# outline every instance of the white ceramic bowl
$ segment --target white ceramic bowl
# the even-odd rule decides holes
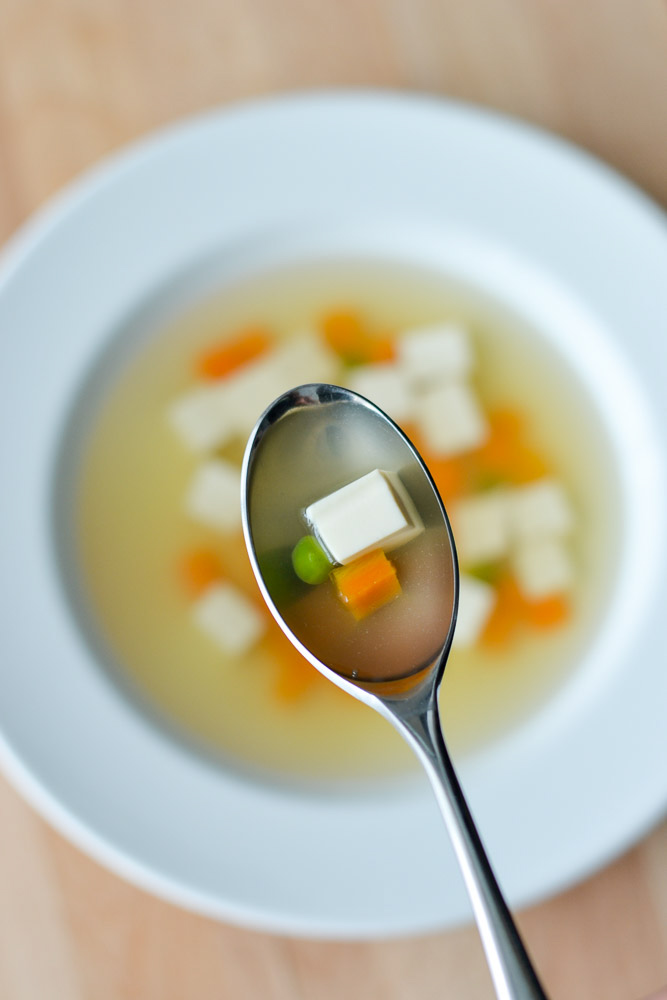
[[[105,350],[112,360],[134,346],[114,339],[128,317],[149,306],[153,318],[205,290],[217,276],[233,277],[314,254],[380,256],[437,269],[491,293],[527,318],[568,358],[599,408],[622,478],[623,521],[620,566],[602,628],[582,663],[553,699],[500,742],[462,761],[461,777],[503,885],[515,906],[560,889],[600,865],[641,835],[664,810],[667,799],[667,673],[661,660],[667,634],[661,600],[664,593],[665,347],[667,232],[659,210],[632,186],[582,152],[524,125],[470,107],[390,94],[334,93],[271,100],[207,115],[138,144],[79,181],[25,227],[6,250],[0,268],[0,463],[4,484],[1,526],[0,749],[4,767],[24,794],[59,830],[114,870],[175,903],[252,926],[307,935],[356,937],[416,932],[467,919],[469,906],[426,781],[331,791],[263,784],[213,766],[170,740],[121,695],[94,661],[64,592],[60,515],[69,451],[62,439],[71,405]]]

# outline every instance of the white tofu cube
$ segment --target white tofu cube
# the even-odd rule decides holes
[[[202,453],[224,445],[235,436],[247,437],[264,410],[280,394],[297,385],[307,382],[334,382],[339,366],[337,358],[314,333],[306,333],[280,345],[273,351],[245,364],[239,369],[214,384],[195,388],[173,403],[169,411],[169,420],[188,446],[195,452]]]
[[[246,438],[266,408],[285,389],[285,381],[280,363],[273,354],[260,361],[245,366],[244,370],[229,380],[228,389],[228,397],[233,424],[238,435]]]
[[[572,529],[574,520],[573,512],[567,494],[559,482],[549,479],[543,479],[514,490],[509,505],[508,513],[511,533],[518,541],[549,536],[562,537]]]
[[[337,357],[322,340],[317,333],[305,331],[283,344],[278,350],[285,377],[289,383],[282,388],[281,392],[298,385],[313,382],[329,382],[336,374],[341,366]]]
[[[494,588],[490,585],[473,577],[461,574],[459,584],[459,602],[457,620],[453,641],[453,647],[468,648],[474,645],[480,637],[496,602],[496,596]]]
[[[469,336],[464,329],[453,323],[442,323],[407,331],[397,344],[398,363],[412,382],[427,383],[465,379],[472,367],[473,357]]]
[[[539,600],[565,591],[573,584],[574,572],[570,556],[563,542],[553,537],[523,542],[513,555],[512,566],[520,589],[527,599]]]
[[[383,410],[399,424],[410,419],[413,415],[412,395],[406,375],[396,364],[382,363],[356,367],[347,378],[347,385],[354,391],[369,399]]]
[[[202,453],[223,445],[235,435],[236,429],[224,385],[198,387],[188,392],[175,401],[170,407],[168,413],[169,422],[192,452]]]
[[[238,588],[227,582],[211,584],[193,605],[192,611],[195,622],[219,647],[223,652],[238,656],[246,653],[258,642],[264,632],[266,623],[263,616]]]
[[[507,514],[508,496],[505,490],[493,490],[457,502],[452,508],[452,525],[459,558],[462,564],[471,566],[493,561],[502,558],[508,553],[510,540]]]
[[[297,385],[309,382],[329,382],[334,380],[339,368],[338,359],[315,334],[308,333],[299,336],[277,347],[272,353],[246,365],[238,374],[227,379],[227,397],[233,423],[238,433],[243,436],[247,436],[265,409],[278,396]]]
[[[306,507],[305,515],[322,543],[336,562],[345,565],[362,555],[379,548],[389,551],[407,543],[423,530],[423,525],[412,501],[398,477],[377,469]]]
[[[482,446],[488,435],[488,424],[481,408],[474,394],[468,386],[462,383],[454,383],[427,388],[415,397],[415,417],[417,425],[431,449],[444,457],[464,452]]]
[[[231,532],[240,529],[241,523],[240,482],[241,478],[240,469],[235,465],[222,459],[211,459],[201,463],[195,472],[186,497],[186,511],[193,519],[223,532]]]

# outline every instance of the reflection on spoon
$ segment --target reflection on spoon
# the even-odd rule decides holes
[[[411,745],[428,774],[451,838],[473,908],[498,998],[505,1000],[547,1000],[495,878],[455,774],[442,735],[438,711],[438,692],[454,631],[458,594],[458,565],[450,526],[440,497],[418,453],[397,426],[373,404],[347,389],[314,383],[296,388],[278,398],[262,416],[248,442],[242,472],[243,529],[250,559],[263,596],[279,625],[305,658],[341,688],[385,716]],[[292,561],[295,548],[308,531],[308,567]]]

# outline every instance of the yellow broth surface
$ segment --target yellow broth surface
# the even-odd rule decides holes
[[[508,406],[522,414],[532,442],[568,491],[577,517],[570,543],[577,569],[568,622],[548,631],[525,630],[503,648],[454,650],[445,672],[441,697],[444,730],[455,753],[470,750],[501,734],[544,703],[573,670],[602,612],[616,561],[618,516],[612,466],[605,437],[589,401],[565,364],[534,331],[483,297],[445,282],[442,277],[392,264],[322,262],[249,278],[186,313],[162,330],[131,360],[101,403],[82,463],[78,509],[80,563],[85,591],[115,663],[137,692],[174,730],[223,760],[290,775],[345,777],[394,773],[411,765],[411,756],[389,724],[315,673],[298,697],[282,698],[274,641],[264,641],[243,658],[226,657],[194,624],[177,569],[182,553],[202,545],[220,548],[228,577],[247,590],[254,585],[241,534],[226,538],[188,519],[183,500],[197,461],[169,426],[166,414],[171,402],[194,384],[193,360],[201,350],[251,324],[267,325],[282,340],[317,327],[320,317],[336,306],[359,310],[377,330],[394,334],[416,325],[454,320],[470,332],[477,359],[472,383],[485,407]],[[240,462],[244,442],[238,441],[222,450],[223,456]]]

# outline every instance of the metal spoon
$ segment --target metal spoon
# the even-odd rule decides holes
[[[337,685],[386,717],[409,743],[426,770],[447,827],[470,898],[497,996],[503,1000],[547,1000],[495,877],[462,792],[442,736],[438,707],[438,693],[453,636],[458,602],[458,567],[454,542],[444,506],[419,454],[397,425],[372,403],[347,389],[321,384],[299,386],[276,399],[259,420],[246,447],[241,486],[244,535],[253,569],[266,603],[281,628],[306,659]],[[425,525],[421,555],[432,558],[425,573],[430,590],[421,589],[399,633],[383,646],[381,630],[390,619],[386,608],[367,619],[369,626],[342,636],[344,629],[335,628],[334,650],[317,608],[309,622],[308,601],[282,589],[290,571],[282,573],[281,560],[305,529],[299,513],[311,502],[377,467],[399,474]],[[404,630],[411,628],[416,615],[419,621],[408,641],[400,643]]]

